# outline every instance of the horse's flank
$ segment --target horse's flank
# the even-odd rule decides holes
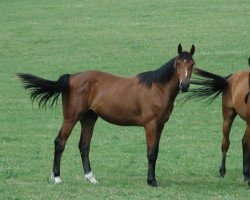
[[[246,119],[246,105],[244,101],[245,101],[245,96],[248,94],[249,90],[246,86],[248,85],[249,76],[249,72],[247,71],[241,71],[236,73],[235,73],[228,78],[228,89],[224,91],[222,96],[222,100],[227,107],[234,108],[238,115],[245,121]]]

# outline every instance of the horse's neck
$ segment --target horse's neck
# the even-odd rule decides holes
[[[178,74],[175,74],[168,83],[164,86],[166,98],[171,98],[169,99],[174,100],[178,94],[180,89],[179,88],[179,79],[177,75]]]
[[[161,100],[162,105],[161,106],[164,110],[166,109],[168,110],[173,107],[174,101],[179,92],[179,81],[177,76],[175,75],[174,75],[169,82],[163,85],[158,85],[158,93]]]
[[[179,84],[178,77],[173,76],[171,80],[167,83],[165,85],[161,85],[159,91],[161,101],[160,101],[161,103],[160,108],[161,106],[161,111],[160,120],[162,120],[161,122],[165,123],[168,120],[171,113],[174,107],[174,103],[175,99],[179,92]]]

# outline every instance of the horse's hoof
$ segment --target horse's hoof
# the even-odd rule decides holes
[[[152,180],[147,180],[148,184],[149,185],[153,187],[158,187],[158,184],[156,180],[154,179]]]
[[[86,180],[91,183],[94,184],[95,184],[99,183],[94,176],[92,172],[88,172],[90,173],[85,174],[85,180]]]
[[[55,177],[53,173],[51,175],[51,179],[52,183],[57,184],[63,183],[62,182],[60,176]]]
[[[220,174],[220,178],[224,178],[225,176],[225,174]]]
[[[220,172],[220,177],[223,178],[224,178],[225,174],[226,174],[226,170],[225,169],[221,169],[220,167],[219,174]]]
[[[250,177],[248,176],[244,176],[244,181],[248,181],[249,184],[250,181]]]

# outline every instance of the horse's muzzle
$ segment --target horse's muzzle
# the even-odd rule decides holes
[[[182,93],[183,92],[187,92],[189,88],[189,83],[183,83],[181,82],[179,86],[179,87]]]

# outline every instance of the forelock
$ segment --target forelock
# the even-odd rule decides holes
[[[192,56],[189,52],[185,51],[183,52],[179,55],[179,59],[185,60],[183,59],[188,60],[193,60]]]

